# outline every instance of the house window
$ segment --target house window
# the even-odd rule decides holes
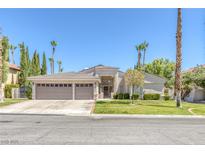
[[[45,87],[45,84],[40,85],[43,87]]]
[[[58,87],[58,84],[55,84],[55,87]]]
[[[49,87],[49,84],[46,84],[46,87]]]
[[[40,87],[41,84],[37,84],[37,87]]]
[[[54,84],[49,85],[52,87],[54,87]]]
[[[72,84],[68,84],[68,87],[72,87]]]
[[[59,87],[63,87],[63,84],[59,84]]]
[[[64,84],[64,87],[67,87],[67,84]]]

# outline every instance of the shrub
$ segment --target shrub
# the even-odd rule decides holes
[[[169,91],[169,89],[167,88],[164,89],[164,94],[167,95],[168,95]]]
[[[165,94],[164,99],[165,101],[170,100],[170,96],[166,95]]]
[[[149,94],[144,94],[144,100],[159,100],[160,98],[160,94],[156,94],[152,93],[154,94],[151,93]]]
[[[139,98],[139,94],[135,93],[137,94],[133,94],[131,98],[133,100],[137,100]]]
[[[129,93],[124,93],[124,99],[130,99],[130,97]]]
[[[124,94],[123,93],[119,93],[117,99],[123,99],[124,98]]]
[[[4,91],[5,95],[5,98],[12,98],[12,88],[17,88],[20,86],[17,84],[9,84],[5,85]]]
[[[30,81],[26,87],[26,89],[25,94],[28,99],[32,99],[32,85]]]
[[[117,99],[118,98],[118,94],[114,94],[113,97],[113,99]]]

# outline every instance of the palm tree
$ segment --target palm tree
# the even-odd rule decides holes
[[[176,100],[176,105],[177,107],[181,107],[181,71],[182,55],[182,42],[181,44],[182,36],[182,17],[181,8],[178,8],[177,26],[176,41],[176,48],[177,46],[176,51],[177,49],[176,54],[176,60],[175,77],[175,84]]]
[[[138,57],[137,68],[140,68],[141,66],[141,51],[143,46],[142,45],[141,43],[140,45],[138,45],[137,44],[136,49],[138,52]]]
[[[49,58],[50,66],[50,70],[52,75],[53,73],[53,68],[52,70],[53,66],[53,59],[51,58]]]
[[[144,52],[143,57],[143,68],[145,64],[145,62],[146,49],[147,49],[149,45],[145,40],[142,44],[142,48]]]
[[[13,45],[10,45],[10,48],[12,56],[12,63],[15,64],[14,57],[14,51],[15,51],[17,47]]]
[[[54,57],[55,51],[57,44],[57,42],[53,40],[53,41],[50,42],[52,47],[52,58],[51,56],[52,60],[51,59],[52,63],[52,65],[51,68],[52,66],[51,70],[51,74],[55,73],[54,72]]]
[[[2,87],[3,89],[2,84],[2,42],[0,37],[0,102],[3,102],[3,90]]]
[[[61,69],[62,63],[62,61],[60,60],[57,61],[59,67],[58,72],[62,72],[62,67]]]

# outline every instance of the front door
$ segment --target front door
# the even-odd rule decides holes
[[[109,98],[109,87],[108,86],[104,86],[103,90],[104,90],[103,94],[104,92],[104,98]]]

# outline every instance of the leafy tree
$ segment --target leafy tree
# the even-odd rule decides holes
[[[140,71],[136,69],[132,70],[133,69],[128,69],[125,74],[125,81],[128,86],[129,86],[131,91],[130,96],[132,96],[133,92],[135,86],[140,87],[142,87],[144,83],[144,76]]]
[[[3,93],[2,80],[2,41],[0,37],[0,102],[3,102]]]
[[[177,25],[176,43],[177,48],[176,55],[176,60],[175,77],[175,87],[176,101],[176,105],[177,107],[181,107],[181,71],[182,55],[182,45],[181,41],[182,37],[182,17],[181,8],[178,8]]]
[[[148,64],[145,65],[145,72],[152,74],[158,75],[162,77],[164,77],[168,79],[171,79],[173,75],[175,68],[175,63],[167,59],[159,58],[161,59],[156,59],[152,62]]]
[[[35,76],[42,74],[41,73],[40,64],[39,55],[36,50],[33,55],[33,56],[31,64],[32,75]]]
[[[53,40],[53,41],[50,42],[52,47],[52,55],[51,59],[53,59],[49,62],[51,62],[51,67],[52,65],[51,70],[51,74],[54,74],[54,55],[56,50],[57,42]]]
[[[46,75],[47,73],[47,69],[46,56],[44,51],[43,55],[43,59],[41,71],[41,75]]]
[[[4,84],[7,80],[9,69],[9,41],[7,37],[3,37],[2,42],[2,81]]]
[[[12,63],[15,64],[14,57],[14,53],[17,47],[13,45],[10,45],[10,47],[12,58]]]
[[[181,95],[182,99],[188,95],[194,87],[200,87],[205,88],[205,67],[201,66],[196,66],[198,67],[195,67],[193,71],[188,71],[184,72],[181,74],[182,78],[181,80],[182,84],[182,86],[181,84],[182,90]],[[168,80],[166,87],[171,88],[173,88],[175,83],[175,77],[173,77],[169,80]]]

